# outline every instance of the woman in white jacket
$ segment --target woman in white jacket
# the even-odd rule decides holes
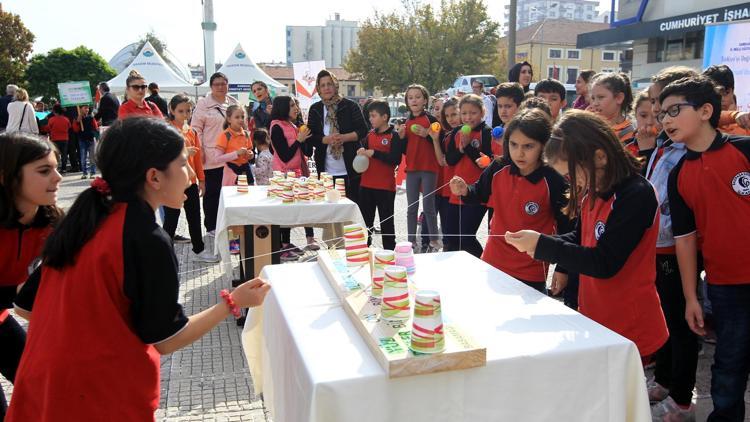
[[[10,103],[7,108],[9,118],[7,123],[6,132],[28,132],[38,134],[39,132],[34,108],[29,101],[28,93],[25,89],[19,88],[15,94],[15,101]]]

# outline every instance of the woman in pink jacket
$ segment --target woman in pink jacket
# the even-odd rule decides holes
[[[210,77],[210,84],[211,92],[205,97],[198,100],[191,123],[198,134],[202,144],[204,164],[205,182],[206,186],[203,200],[204,224],[209,236],[215,233],[217,214],[223,176],[224,162],[216,159],[225,153],[216,148],[216,140],[219,134],[224,130],[223,126],[226,119],[227,108],[232,105],[238,105],[238,101],[227,95],[228,87],[228,78],[223,73],[217,72]]]

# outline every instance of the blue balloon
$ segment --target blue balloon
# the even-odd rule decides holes
[[[500,126],[497,126],[492,129],[492,136],[495,138],[499,138],[503,135],[504,131],[504,128]]]

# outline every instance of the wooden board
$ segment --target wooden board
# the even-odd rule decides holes
[[[458,327],[448,324],[444,327],[446,350],[440,353],[430,354],[420,354],[412,352],[409,348],[411,329],[411,320],[393,323],[380,320],[380,299],[370,298],[370,270],[369,266],[355,267],[347,267],[343,250],[320,251],[318,258],[318,262],[330,283],[340,298],[344,309],[376,358],[391,378],[486,366],[486,348],[479,346]],[[414,286],[410,283],[412,297],[415,290]]]

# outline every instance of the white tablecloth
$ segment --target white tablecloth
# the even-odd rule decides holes
[[[227,186],[222,188],[218,209],[215,242],[215,252],[219,253],[222,259],[225,274],[231,274],[231,264],[228,246],[228,227],[232,226],[253,225],[312,226],[320,224],[361,222],[362,218],[358,206],[348,198],[343,198],[336,203],[327,202],[282,204],[281,200],[267,198],[267,186],[249,186],[249,193],[238,193],[235,186]]]
[[[633,343],[554,300],[539,293],[464,252],[417,255],[415,283],[421,288],[434,288],[440,292],[445,321],[460,325],[487,349],[487,367],[389,379],[349,319],[317,263],[266,266],[262,274],[273,286],[263,306],[250,312],[243,333],[243,345],[257,391],[262,391],[275,422],[302,421],[399,421],[594,421],[598,422],[650,421],[650,410],[640,358]]]

